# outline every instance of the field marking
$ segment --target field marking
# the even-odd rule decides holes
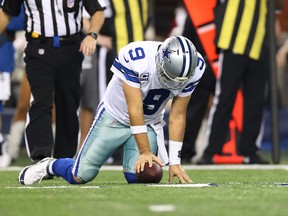
[[[97,189],[101,187],[99,186],[39,186],[41,187],[33,186],[35,187],[31,186],[21,186],[17,187],[4,187],[7,189],[68,189],[73,188],[73,189],[77,188],[86,189]]]
[[[287,164],[275,165],[257,165],[259,164],[252,165],[248,165],[240,164],[234,165],[226,164],[224,165],[217,164],[213,165],[182,165],[185,170],[258,170],[256,169],[264,170],[274,170],[279,169],[288,170],[288,166]],[[102,166],[101,171],[122,171],[123,167],[121,166],[109,165],[106,165]],[[5,168],[0,168],[0,172],[3,171],[20,171],[24,168],[22,167],[16,166],[13,166]],[[168,170],[168,166],[164,166],[166,167],[163,167],[163,170]]]
[[[195,183],[193,184],[148,184],[145,186],[158,187],[176,187],[180,188],[179,187],[183,188],[192,187],[207,187],[216,186],[215,184],[205,183],[206,184],[202,183]]]
[[[104,187],[102,186],[75,186],[71,185],[63,186],[40,186],[34,185],[36,186],[16,186],[12,187],[12,186],[3,187],[3,188],[8,189],[21,189],[19,190],[26,189],[34,189],[32,190],[39,189],[99,189]],[[194,183],[190,184],[147,184],[142,186],[156,187],[160,187],[187,188],[196,188],[209,187],[218,186],[218,184],[212,183]],[[273,183],[269,183],[270,186],[274,186],[287,187],[288,183],[284,182],[275,182]],[[223,186],[228,185],[239,185],[244,184],[241,182],[229,182],[225,183],[219,184]],[[160,211],[163,205],[159,205],[155,205],[155,206],[159,206]],[[260,184],[267,184],[267,182],[262,182],[264,183],[257,183]],[[105,188],[109,187],[110,186],[105,186]],[[155,207],[156,210],[159,207]],[[166,205],[164,205],[164,206],[168,206]]]
[[[165,204],[167,205],[149,205],[149,210],[153,212],[171,212],[176,210],[176,206],[169,204]]]

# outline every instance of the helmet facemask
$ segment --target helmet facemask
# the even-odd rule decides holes
[[[162,63],[157,65],[157,76],[160,83],[162,87],[169,89],[170,89],[174,90],[183,88],[188,82],[189,79],[186,77],[183,78],[179,77],[174,78],[174,79],[171,77],[166,73]]]

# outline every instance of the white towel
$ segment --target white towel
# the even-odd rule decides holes
[[[163,128],[165,125],[166,124],[164,120],[162,120],[156,123],[150,124],[150,125],[154,130],[157,135],[158,154],[157,156],[162,160],[165,165],[168,164],[169,160],[167,151],[165,146],[164,137],[164,133]]]

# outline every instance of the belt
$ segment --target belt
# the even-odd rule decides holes
[[[46,37],[36,34],[27,33],[26,36],[27,41],[30,42],[34,42],[42,44],[49,44],[53,46],[54,47],[59,47],[75,43],[80,41],[81,39],[82,38],[80,33],[68,36],[62,36]]]

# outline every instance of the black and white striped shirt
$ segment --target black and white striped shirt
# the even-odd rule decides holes
[[[24,3],[25,12],[26,20],[26,32],[29,33],[35,32],[41,35],[46,37],[61,36],[67,36],[75,34],[81,32],[82,28],[82,21],[83,5],[91,16],[97,11],[106,9],[103,0],[34,0],[3,0],[2,5],[3,11],[10,16],[16,16],[19,14],[22,3]]]

